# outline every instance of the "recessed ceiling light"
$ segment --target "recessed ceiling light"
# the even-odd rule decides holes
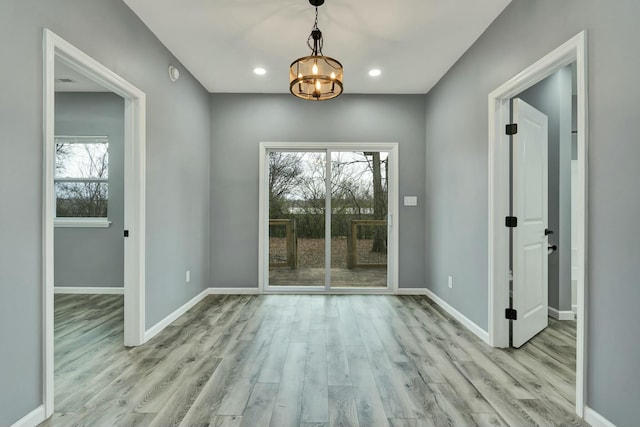
[[[258,75],[262,75],[266,74],[266,70],[264,68],[258,67],[256,68],[254,68],[253,72]]]
[[[372,69],[369,71],[369,75],[372,77],[377,77],[381,75],[381,70],[379,69]]]

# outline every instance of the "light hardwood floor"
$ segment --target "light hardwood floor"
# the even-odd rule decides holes
[[[425,297],[330,295],[209,296],[142,347],[123,348],[123,298],[115,295],[55,295],[55,414],[41,426],[275,426],[363,426],[471,426],[586,425],[575,416],[573,407],[575,375],[575,322],[550,320],[550,326],[520,350],[499,350],[487,346]]]

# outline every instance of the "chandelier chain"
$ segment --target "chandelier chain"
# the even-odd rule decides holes
[[[315,18],[314,26],[311,30],[318,29],[318,7],[315,7]]]
[[[316,5],[315,10],[315,19],[311,34],[308,36],[307,44],[313,55],[318,55],[322,56],[323,40],[322,34],[318,27],[318,8]],[[313,37],[315,30],[320,34],[320,38],[317,40]]]

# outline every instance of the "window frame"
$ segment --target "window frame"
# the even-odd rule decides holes
[[[103,217],[54,217],[54,227],[67,228],[108,228],[113,222],[109,220],[108,213],[108,206],[109,196],[107,196],[107,216]],[[54,148],[60,143],[75,144],[95,144],[102,143],[107,144],[107,153],[109,153],[109,140],[108,136],[102,135],[54,135]],[[57,178],[54,166],[54,189],[57,182],[98,182],[105,183],[109,188],[109,178],[79,178]],[[54,191],[54,215],[57,213],[57,197]],[[57,161],[57,153],[54,153],[54,162]]]

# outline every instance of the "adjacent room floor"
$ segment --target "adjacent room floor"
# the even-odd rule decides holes
[[[111,295],[55,295],[55,415],[42,426],[170,426],[363,426],[469,426],[586,425],[574,415],[575,359],[575,322],[550,320],[550,326],[520,350],[499,350],[487,346],[425,297],[403,296],[297,295],[235,296],[209,296],[142,347],[123,348],[123,297]]]

